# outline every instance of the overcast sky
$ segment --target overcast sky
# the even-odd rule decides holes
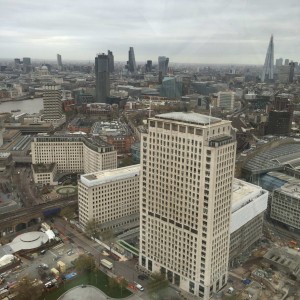
[[[270,37],[273,32],[274,38],[275,58],[282,57],[296,61],[300,60],[300,40],[299,36],[300,20],[300,4],[299,0],[158,0],[49,0],[0,0],[0,58],[28,57],[42,59],[56,59],[56,54],[60,53],[63,59],[94,60],[95,54],[99,52],[105,52],[109,49],[113,51],[116,61],[127,61],[129,46],[134,46],[136,59],[139,63],[151,58],[155,63],[159,55],[169,56],[170,62],[263,64]]]

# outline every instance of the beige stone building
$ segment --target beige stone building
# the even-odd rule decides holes
[[[45,122],[50,123],[52,124],[54,128],[58,127],[65,123],[66,121],[66,117],[63,113],[62,108],[62,95],[61,86],[59,85],[45,85],[44,87],[43,100],[44,114],[43,118]]]
[[[227,282],[227,275],[229,255],[230,224],[233,181],[236,143],[230,121],[226,121],[216,118],[194,113],[173,112],[159,115],[149,119],[148,134],[142,134],[141,141],[141,173],[140,208],[140,252],[139,263],[142,267],[151,272],[157,271],[165,274],[169,281],[186,291],[202,299],[209,299],[213,293],[219,291]]]
[[[89,173],[109,169],[113,169],[117,167],[117,152],[113,149],[115,148],[98,138],[91,138],[80,135],[67,135],[65,136],[44,136],[34,137],[31,144],[32,160],[32,164],[48,164],[55,163],[57,172],[60,173],[70,172],[79,173]]]
[[[140,164],[112,170],[99,171],[94,173],[81,175],[78,186],[79,223],[83,226],[90,220],[95,219],[101,226],[101,228],[107,228],[114,229],[121,226],[124,228],[127,227],[133,227],[132,223],[137,223],[136,226],[138,226],[139,214],[139,191],[140,169]]]

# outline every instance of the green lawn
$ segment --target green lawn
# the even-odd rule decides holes
[[[126,297],[132,294],[129,290],[123,288],[122,291],[120,287],[110,287],[109,282],[109,277],[104,273],[100,271],[93,272],[86,274],[78,274],[75,278],[65,282],[60,288],[48,293],[44,294],[41,298],[41,300],[56,300],[64,293],[68,290],[76,286],[83,284],[87,284],[95,286],[101,290],[110,297],[115,298],[121,298]]]

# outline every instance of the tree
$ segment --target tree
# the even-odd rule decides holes
[[[67,218],[68,220],[73,218],[75,213],[75,207],[69,206],[65,207],[60,211],[60,216]]]
[[[75,267],[78,272],[89,272],[94,271],[96,267],[94,257],[87,255],[82,254],[76,259],[75,263]]]
[[[85,226],[85,233],[92,238],[97,238],[99,235],[99,230],[98,225],[95,219],[92,219],[88,221]]]
[[[153,298],[157,297],[157,294],[163,290],[168,287],[168,281],[165,276],[165,275],[158,272],[154,272],[151,276],[147,287],[148,287],[149,292],[151,297]]]
[[[118,281],[119,285],[121,289],[121,295],[122,297],[123,289],[126,288],[127,288],[128,284],[128,283],[124,277],[121,277]]]
[[[27,299],[35,300],[40,298],[43,292],[43,286],[41,282],[36,280],[36,278],[33,282],[30,278],[25,276],[19,280],[17,285],[13,287],[13,290],[17,293],[16,300],[29,300]]]
[[[115,236],[113,231],[111,230],[113,229],[106,229],[101,232],[100,233],[101,240],[106,242],[109,246],[110,248],[110,252],[111,250],[112,244],[114,240]]]
[[[109,289],[112,290],[116,289],[119,285],[117,280],[115,278],[109,277],[108,282]]]

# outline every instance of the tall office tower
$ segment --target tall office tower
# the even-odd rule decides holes
[[[63,69],[62,58],[60,54],[57,54],[57,62],[59,70],[62,70]]]
[[[283,58],[278,58],[280,59],[276,59],[276,64],[275,62],[276,67],[279,67],[283,65]]]
[[[14,61],[14,67],[17,69],[21,68],[20,67],[21,62],[19,58],[15,58]]]
[[[194,113],[173,112],[155,116],[149,119],[148,134],[142,134],[141,141],[141,179],[140,202],[140,248],[139,265],[151,272],[160,272],[181,289],[197,296],[201,299],[209,299],[213,293],[218,291],[227,283],[227,276],[229,252],[229,231],[232,196],[232,189],[235,161],[236,140],[229,121]]]
[[[293,83],[295,68],[295,64],[294,62],[290,62],[289,65],[289,83]]]
[[[282,83],[292,83],[294,78],[295,63],[292,62],[287,65],[282,65],[284,66],[279,67],[278,76],[279,82]]]
[[[101,103],[105,103],[107,98],[110,94],[109,73],[109,60],[108,56],[103,53],[98,55],[95,59],[95,65],[96,85],[96,102]]]
[[[289,64],[289,59],[285,59],[284,65],[288,66]]]
[[[55,128],[58,127],[63,124],[66,120],[62,110],[62,94],[60,85],[45,85],[44,87],[43,100],[44,111],[44,115],[43,117],[45,121],[51,123]]]
[[[162,75],[166,75],[168,71],[168,68],[169,58],[168,58],[164,56],[159,56],[158,59],[158,64],[159,72],[162,72]]]
[[[130,47],[129,52],[129,60],[127,62],[127,68],[131,73],[135,73],[137,69],[136,66],[135,56],[133,47]]]
[[[112,51],[108,50],[108,55],[107,53],[108,57],[109,73],[113,73],[114,71],[114,56]]]
[[[145,66],[145,69],[146,73],[153,71],[152,70],[152,60],[147,60],[147,62]]]
[[[29,73],[31,70],[31,59],[28,57],[23,57],[23,70],[25,73]]]
[[[273,38],[273,34],[270,39],[270,40],[266,56],[262,74],[261,81],[261,82],[270,81],[274,79],[274,49]]]

